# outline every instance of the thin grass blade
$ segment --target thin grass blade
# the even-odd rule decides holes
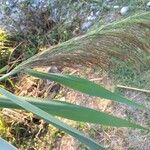
[[[113,116],[106,113],[97,111],[93,109],[88,108],[73,104],[65,102],[56,101],[47,99],[47,101],[45,101],[45,99],[34,98],[26,97],[19,97],[22,99],[26,100],[33,105],[52,115],[54,115],[72,120],[83,122],[86,122],[99,124],[107,126],[124,127],[128,127],[141,129],[148,130],[147,128],[141,126],[128,121],[127,120],[116,117]],[[0,107],[3,108],[10,108],[17,109],[21,109],[23,108],[9,100],[8,98],[1,96],[0,99]]]
[[[70,75],[66,75],[51,73],[46,73],[35,71],[31,69],[27,69],[27,73],[32,76],[42,79],[46,79],[50,80],[55,81],[66,86],[70,88],[81,92],[89,95],[103,98],[108,99],[121,103],[126,104],[130,106],[132,106],[143,109],[144,108],[145,108],[144,106],[137,103],[117,94],[110,91],[99,85],[85,79]]]

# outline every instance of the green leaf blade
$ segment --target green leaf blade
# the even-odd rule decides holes
[[[18,149],[6,141],[4,139],[0,138],[0,145],[2,149],[7,150],[16,150]]]
[[[28,101],[30,103],[50,114],[53,115],[65,118],[76,121],[92,123],[99,124],[107,126],[124,127],[128,127],[141,129],[148,130],[147,128],[141,126],[128,121],[127,120],[116,117],[113,116],[106,113],[97,111],[92,109],[76,105],[64,102],[55,101],[51,101],[49,100],[45,101],[42,99],[37,98],[19,97],[21,98]],[[21,107],[12,102],[8,99],[3,97],[0,97],[0,107],[11,108],[16,109],[20,109]]]
[[[29,75],[40,78],[41,79],[46,79],[54,81],[64,85],[70,88],[81,92],[89,95],[103,98],[108,99],[121,103],[134,107],[141,108],[139,109],[143,109],[145,108],[144,106],[137,103],[119,95],[112,92],[99,85],[85,79],[70,75],[66,75],[50,73],[46,73],[35,71],[31,69],[28,69],[27,72]]]

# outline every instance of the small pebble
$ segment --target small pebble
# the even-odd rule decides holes
[[[148,8],[150,8],[150,2],[148,2],[147,5]]]
[[[125,7],[122,7],[120,11],[121,15],[126,15],[129,9],[129,7],[127,6],[123,6]]]
[[[58,98],[61,100],[59,101],[66,101],[65,97]]]
[[[51,73],[60,73],[62,71],[59,70],[60,68],[54,65],[52,65],[48,72]]]
[[[84,30],[82,31],[86,30],[92,26],[92,22],[90,21],[86,21],[88,22],[84,22],[81,27],[81,30]]]
[[[115,4],[114,9],[118,9],[119,7],[120,6],[116,5]]]
[[[50,92],[53,92],[58,93],[61,87],[60,84],[56,84],[52,86],[50,90]]]
[[[9,5],[9,3],[10,2],[6,1],[6,5]]]

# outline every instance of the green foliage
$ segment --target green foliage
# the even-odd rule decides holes
[[[137,12],[139,8],[140,10],[145,8],[146,4],[150,1],[148,0],[119,0],[118,3],[120,5],[129,5],[132,10],[137,10]]]
[[[8,33],[7,33],[4,31],[0,29],[0,68],[2,68],[5,64],[6,66],[6,63],[11,52],[12,48],[11,45],[12,47],[10,40],[9,41],[9,37]]]
[[[1,115],[0,117],[0,131],[1,135],[6,135],[7,133],[7,127],[3,117]]]
[[[25,60],[33,56],[38,52],[39,48],[41,45],[42,43],[43,45],[43,41],[42,37],[38,37],[40,36],[34,34],[31,32],[31,33],[26,34],[28,35],[22,35],[19,33],[17,34],[12,36],[13,40],[17,43],[18,43],[19,46],[15,49],[15,55],[23,55],[23,59]]]
[[[147,66],[143,65],[142,69],[140,70],[137,68],[141,68],[137,66],[137,67],[133,69],[133,68],[129,66],[125,63],[121,62],[116,62],[117,65],[116,68],[112,69],[109,71],[109,76],[117,83],[115,84],[120,84],[130,86],[141,88],[144,88],[149,89],[150,85],[150,79],[149,72],[150,68],[147,64]]]
[[[64,24],[62,25],[56,25],[58,26],[52,29],[52,30],[47,33],[47,35],[46,35],[52,45],[57,44],[60,42],[64,42],[68,40],[72,37],[71,27]]]
[[[38,52],[37,48],[33,47],[27,47],[27,49],[26,47],[24,51],[26,52],[24,52],[25,58],[26,59],[27,59],[33,56]]]

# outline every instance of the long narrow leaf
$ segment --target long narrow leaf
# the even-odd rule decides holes
[[[148,130],[146,128],[139,126],[141,125],[134,124],[126,120],[115,117],[103,112],[100,112],[89,108],[83,107],[76,105],[64,102],[56,101],[45,101],[41,99],[37,98],[21,97],[19,98],[26,100],[32,104],[50,114],[62,117],[73,120],[78,121],[93,123],[97,123],[108,126],[125,127],[137,128],[141,129],[145,129]],[[1,96],[0,99],[0,107],[5,108],[22,109],[20,106],[14,103],[7,98]]]
[[[31,112],[35,114],[49,123],[62,130],[71,135],[77,139],[81,142],[88,146],[91,150],[101,150],[101,149],[103,150],[104,148],[93,140],[89,138],[77,130],[71,127],[66,124],[55,118],[51,115],[37,107],[26,101],[21,98],[14,95],[6,90],[2,88],[0,88],[0,93],[1,93],[13,102],[15,103],[26,110]]]
[[[119,95],[110,91],[99,85],[85,79],[70,75],[66,75],[51,73],[46,73],[35,71],[31,69],[28,69],[27,72],[28,74],[41,79],[48,79],[54,81],[55,81],[68,87],[86,94],[88,94],[92,96],[102,97],[103,98],[108,99],[122,103],[127,104],[127,105],[136,107],[141,108],[145,108],[144,106],[137,103]]]

